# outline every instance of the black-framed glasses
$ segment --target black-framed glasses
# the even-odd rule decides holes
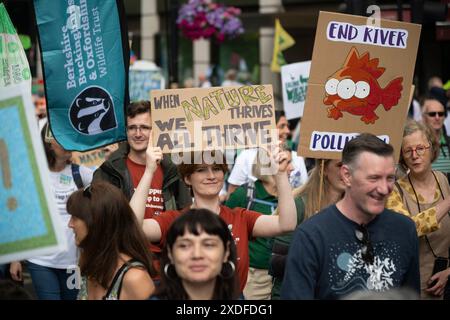
[[[91,199],[92,194],[91,189],[91,184],[87,185],[85,188],[84,186],[83,192],[83,196],[88,197],[86,198]]]
[[[430,145],[428,146],[418,145],[418,146],[404,150],[403,151],[403,156],[406,158],[411,158],[413,154],[414,150],[418,156],[422,156],[425,154],[426,150],[430,148],[431,147]]]
[[[359,225],[357,229],[355,231],[355,235],[358,241],[363,245],[361,249],[362,258],[365,263],[368,264],[373,264],[374,260],[374,255],[372,243],[371,244],[369,233],[367,228],[363,225]]]
[[[444,111],[440,112],[427,112],[426,114],[430,117],[435,117],[437,115],[440,117],[444,117],[445,113]]]
[[[152,128],[151,126],[145,125],[130,125],[126,127],[128,132],[133,133],[137,132],[139,130],[143,133],[148,133]]]

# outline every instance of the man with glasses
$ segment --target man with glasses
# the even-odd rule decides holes
[[[445,108],[441,101],[433,96],[430,96],[424,99],[422,109],[423,116],[422,118],[424,123],[431,129],[440,145],[440,150],[438,158],[432,163],[432,169],[435,170],[440,171],[446,174],[449,179],[450,173],[450,138],[447,134],[446,129],[444,125],[444,121],[447,114],[446,113]]]
[[[149,139],[151,138],[151,110],[149,101],[138,101],[130,104],[127,108],[127,143],[123,143],[94,173],[94,180],[106,180],[122,190],[129,200],[140,181],[145,170],[146,158],[146,151]],[[191,204],[191,199],[189,191],[183,181],[179,178],[176,166],[172,162],[169,156],[164,156],[155,173],[149,191],[145,216],[148,219],[158,215],[163,211],[181,209]],[[157,254],[162,250],[156,246],[151,245],[151,251]]]
[[[395,165],[392,146],[383,142],[374,135],[365,133],[347,143],[342,154],[341,178],[346,186],[343,198],[335,205],[328,207],[304,222],[296,230],[288,255],[281,295],[281,299],[338,299],[358,290],[367,290],[382,292],[398,287],[409,288],[419,293],[419,280],[418,241],[415,225],[411,219],[384,208],[386,201],[394,186],[395,180]]]

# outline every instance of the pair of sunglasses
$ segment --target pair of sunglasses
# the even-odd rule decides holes
[[[444,117],[445,113],[446,112],[427,112],[427,115],[431,117],[435,117],[437,115],[440,117]]]
[[[368,230],[365,225],[364,227],[361,223],[355,231],[355,235],[357,239],[362,245],[361,252],[363,261],[367,264],[373,264],[374,260],[374,257],[373,246],[370,240],[370,238]]]

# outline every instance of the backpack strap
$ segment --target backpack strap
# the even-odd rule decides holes
[[[246,195],[247,205],[246,209],[251,211],[251,208],[254,203],[257,203],[268,206],[271,208],[272,215],[274,213],[276,208],[278,204],[273,202],[262,200],[255,197],[256,192],[255,181],[251,180],[245,185],[246,189]]]
[[[71,163],[71,165],[72,175],[75,183],[78,189],[80,189],[84,188],[84,184],[81,177],[80,170],[80,166],[74,163]]]
[[[255,198],[254,200],[253,198],[253,203],[257,203],[265,205],[271,208],[271,213],[273,214],[275,211],[278,205],[278,203],[274,202],[267,201]]]
[[[250,209],[255,199],[255,183],[254,181],[250,179],[248,183],[245,185],[246,189],[246,192],[247,210],[251,210]]]

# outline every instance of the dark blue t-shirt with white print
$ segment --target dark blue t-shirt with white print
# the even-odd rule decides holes
[[[296,230],[289,250],[281,294],[281,299],[340,299],[353,292],[363,290],[370,290],[378,292],[386,291],[392,288],[410,288],[419,294],[420,286],[418,239],[415,224],[411,219],[401,214],[386,209],[366,226],[368,231],[374,254],[373,264],[365,263],[362,256],[363,243],[354,234],[359,225],[346,217],[337,209],[335,204],[323,210],[300,225]]]

